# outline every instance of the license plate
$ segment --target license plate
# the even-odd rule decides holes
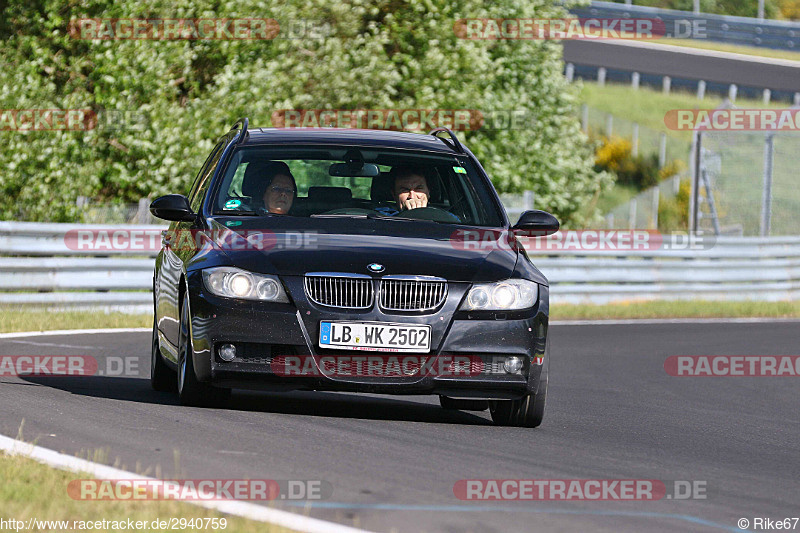
[[[320,347],[335,349],[341,349],[375,351],[388,351],[426,353],[430,351],[430,325],[417,325],[355,322],[330,322],[322,321],[320,325],[320,334],[319,341]]]

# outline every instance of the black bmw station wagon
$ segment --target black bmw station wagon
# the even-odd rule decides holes
[[[519,244],[519,234],[547,235],[558,230],[558,220],[544,211],[527,211],[512,227],[487,174],[475,157],[448,129],[438,128],[429,134],[349,129],[251,129],[244,118],[217,142],[186,196],[173,194],[157,198],[150,206],[154,216],[171,221],[155,264],[151,383],[156,390],[177,390],[182,405],[211,405],[223,402],[234,388],[280,391],[317,390],[401,394],[436,394],[445,409],[489,410],[495,424],[534,427],[542,422],[548,381],[548,283]]]

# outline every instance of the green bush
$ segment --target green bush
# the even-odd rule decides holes
[[[615,136],[610,138],[603,137],[599,144],[595,156],[595,170],[612,172],[617,178],[617,184],[625,186],[633,186],[639,190],[643,190],[657,184],[662,176],[659,170],[657,154],[646,154],[632,155],[631,141]]]
[[[688,226],[689,202],[690,198],[691,184],[689,180],[682,180],[679,185],[678,194],[674,197],[669,198],[662,195],[659,200],[658,211],[658,229],[665,232],[670,231],[686,231]]]
[[[103,127],[83,132],[0,132],[0,156],[5,163],[0,179],[0,219],[75,220],[75,198],[80,195],[99,201],[133,202],[144,196],[185,191],[216,139],[240,116],[249,116],[253,126],[269,126],[273,111],[280,109],[432,108],[475,109],[487,112],[514,110],[537,115],[533,128],[467,132],[465,140],[484,164],[499,192],[535,191],[538,206],[553,211],[568,227],[590,222],[596,214],[585,210],[588,200],[610,182],[610,176],[593,171],[591,151],[576,119],[577,91],[562,76],[562,45],[545,41],[477,41],[456,38],[452,25],[460,18],[505,17],[547,18],[564,16],[570,4],[557,5],[549,0],[501,0],[490,4],[477,0],[358,0],[336,3],[319,0],[289,0],[285,2],[194,0],[120,0],[96,0],[57,2],[37,1],[7,3],[0,17],[0,109],[89,108],[101,114],[116,110],[134,118],[137,128],[117,129]],[[270,41],[223,41],[75,40],[68,35],[69,20],[86,17],[114,18],[271,17],[284,24],[306,21],[331,27],[330,37],[281,38]]]

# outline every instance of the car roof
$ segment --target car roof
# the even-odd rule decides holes
[[[309,144],[354,145],[368,147],[395,148],[436,152],[447,154],[464,155],[457,151],[446,141],[433,135],[397,131],[339,128],[249,128],[247,138],[243,144],[248,145],[279,144]]]

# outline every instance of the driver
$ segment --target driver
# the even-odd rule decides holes
[[[267,166],[263,178],[266,185],[266,189],[263,195],[263,203],[266,211],[275,214],[288,214],[297,192],[296,182],[287,164],[279,161],[272,161]]]
[[[400,165],[392,168],[390,172],[390,176],[393,181],[393,193],[397,204],[400,211],[426,207],[428,203],[430,192],[423,170],[421,168],[408,165]]]

